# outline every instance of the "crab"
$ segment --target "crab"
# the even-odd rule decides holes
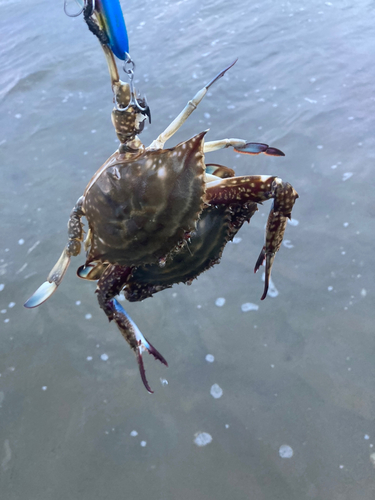
[[[205,163],[205,154],[219,149],[231,147],[238,153],[285,156],[280,150],[261,143],[253,143],[240,139],[224,139],[206,142],[206,130],[167,150],[164,145],[182,125],[203,99],[209,89],[234,63],[227,67],[197,93],[166,129],[146,148],[138,138],[146,119],[151,117],[146,99],[137,95],[131,78],[130,83],[120,81],[113,54],[108,46],[103,46],[111,76],[115,107],[112,112],[112,121],[120,144],[118,148],[94,175],[71,212],[68,224],[68,241],[59,259],[44,282],[26,302],[25,307],[34,308],[46,301],[58,288],[68,268],[72,256],[79,255],[84,237],[82,217],[87,218],[88,230],[84,245],[86,252],[86,262],[76,272],[81,279],[97,280],[96,292],[99,304],[109,319],[115,323],[136,356],[142,381],[148,392],[153,392],[146,378],[142,355],[146,351],[167,366],[166,360],[148,341],[115,297],[123,291],[128,301],[140,301],[176,283],[189,283],[203,272],[219,262],[226,243],[232,240],[245,221],[250,221],[258,205],[269,199],[273,201],[266,228],[265,242],[255,266],[255,273],[265,260],[265,284],[262,300],[266,297],[274,258],[281,245],[287,222],[298,194],[290,184],[272,175],[254,175],[236,176],[231,168],[215,164]]]

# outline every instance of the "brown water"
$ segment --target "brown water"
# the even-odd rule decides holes
[[[0,182],[1,223],[0,268],[0,497],[5,500],[120,500],[246,500],[373,500],[375,496],[375,454],[374,197],[374,5],[369,1],[238,2],[158,1],[123,2],[138,87],[148,98],[154,121],[141,136],[148,145],[206,82],[238,56],[237,65],[217,84],[168,146],[209,128],[208,141],[232,136],[267,143],[286,152],[286,158],[240,156],[229,150],[209,154],[207,160],[234,167],[237,173],[275,174],[292,183],[300,195],[273,271],[274,294],[261,303],[263,281],[252,270],[263,242],[268,203],[226,248],[221,264],[188,286],[179,285],[141,303],[123,304],[143,332],[168,360],[168,369],[147,356],[145,360],[148,379],[156,394],[151,396],[143,389],[134,357],[114,325],[108,323],[94,296],[95,284],[79,281],[74,273],[85,257],[75,258],[58,292],[43,306],[30,312],[21,305],[46,277],[65,244],[67,216],[92,174],[117,147],[110,116],[112,97],[104,57],[81,17],[74,20],[63,15],[62,2],[0,0],[0,137],[1,159]]]

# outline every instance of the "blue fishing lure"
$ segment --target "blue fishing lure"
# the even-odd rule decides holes
[[[100,15],[101,19],[104,24],[104,28],[109,39],[109,44],[110,48],[117,58],[124,60],[126,59],[125,53],[129,53],[129,45],[127,31],[122,11],[119,0],[96,0],[95,5],[95,11]]]

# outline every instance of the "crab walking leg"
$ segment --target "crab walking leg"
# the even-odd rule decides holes
[[[142,334],[134,322],[119,303],[114,297],[120,293],[132,271],[130,267],[114,265],[109,265],[99,280],[96,291],[98,295],[98,301],[100,306],[104,311],[110,321],[114,320],[122,335],[133,351],[136,356],[142,381],[145,387],[149,393],[153,393],[146,378],[142,355],[144,351],[147,351],[164,364],[169,366],[164,358],[147,340]]]
[[[206,183],[205,201],[211,205],[230,204],[237,203],[242,204],[248,202],[252,202],[261,203],[274,197],[275,190],[277,183],[282,181],[278,177],[265,175],[246,175],[248,176],[231,177],[209,182]]]
[[[263,294],[261,300],[265,299],[267,295],[272,266],[275,258],[276,252],[280,249],[287,223],[287,219],[291,217],[291,212],[295,202],[299,195],[288,182],[282,182],[276,186],[273,204],[267,222],[265,244],[261,251],[253,272],[257,272],[265,259],[265,285]]]
[[[162,149],[166,141],[171,138],[184,123],[199,104],[205,96],[209,88],[229,70],[237,62],[237,58],[235,61],[222,71],[204,87],[199,91],[197,93],[192,100],[189,100],[186,106],[164,131],[153,141],[147,149],[152,150]]]
[[[280,178],[272,176],[245,176],[222,179],[206,183],[205,201],[212,205],[253,202],[260,203],[272,198],[274,199],[272,207],[267,221],[265,243],[260,254],[255,266],[255,273],[266,259],[265,282],[264,292],[261,299],[264,300],[267,294],[272,267],[276,253],[280,248],[286,228],[287,218],[290,218],[291,212],[296,199],[298,198],[298,194],[290,184],[282,181]]]
[[[247,154],[256,155],[262,153],[272,156],[285,156],[283,152],[277,148],[271,147],[266,144],[260,143],[246,142],[245,140],[234,138],[221,139],[221,140],[206,142],[204,145],[204,153],[206,153],[230,147],[233,147],[235,151],[243,154]]]
[[[81,241],[83,241],[83,226],[81,222],[81,218],[84,214],[82,207],[84,198],[82,196],[77,202],[70,215],[68,223],[68,232],[69,240],[59,259],[47,277],[47,281],[42,284],[26,302],[24,305],[27,308],[33,308],[42,304],[54,293],[61,282],[69,266],[71,256],[76,256],[80,253],[81,247]]]

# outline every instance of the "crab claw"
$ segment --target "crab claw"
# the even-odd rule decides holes
[[[29,308],[34,308],[40,305],[46,301],[57,289],[57,285],[53,282],[46,281],[40,286],[28,300],[24,303],[24,307]]]
[[[61,282],[70,263],[70,254],[66,247],[61,255],[59,259],[53,268],[48,276],[47,281],[43,283],[25,303],[23,307],[29,308],[33,308],[38,306],[45,302],[54,293]]]
[[[256,273],[265,260],[266,261],[265,268],[265,282],[264,291],[261,300],[265,299],[267,295],[271,273],[271,271],[275,257],[275,253],[266,253],[266,246],[263,247],[258,258],[254,269],[254,273]]]
[[[271,271],[275,257],[275,253],[269,253],[266,255],[265,272],[265,283],[263,295],[262,294],[261,300],[263,300],[266,298],[269,286],[270,277],[271,275]]]
[[[270,147],[266,144],[260,143],[253,143],[249,142],[242,146],[235,147],[234,150],[239,153],[245,154],[249,154],[254,155],[262,153],[273,156],[285,156],[285,154],[280,150],[276,148]]]
[[[148,351],[148,353],[153,355],[155,359],[167,366],[169,366],[164,358],[147,340],[140,331],[138,327],[116,299],[112,299],[113,309],[113,318],[117,324],[121,332],[132,348],[135,353],[137,360],[141,378],[144,385],[147,391],[152,394],[153,392],[146,378],[142,355],[144,351]]]

